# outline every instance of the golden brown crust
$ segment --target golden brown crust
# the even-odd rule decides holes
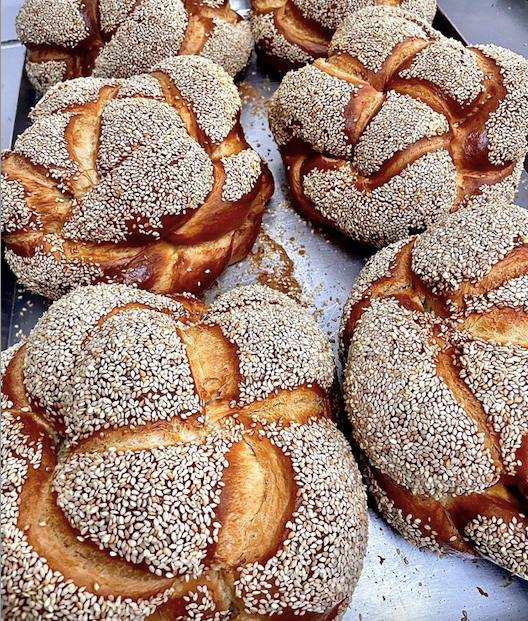
[[[489,201],[513,201],[528,148],[528,61],[512,52],[492,45],[465,48],[461,43],[446,38],[423,21],[393,6],[364,8],[348,16],[333,36],[328,58],[287,74],[270,102],[270,126],[282,155],[295,206],[317,222],[335,228],[355,240],[378,248],[422,230],[448,212]]]
[[[431,23],[436,12],[436,0],[340,0],[333,2],[326,0],[252,0],[251,27],[258,51],[264,61],[282,72],[298,68],[318,58],[324,58],[327,54],[331,39],[336,29],[348,14],[366,7],[381,5],[397,6],[417,17]]]
[[[123,282],[159,293],[202,292],[219,276],[228,264],[242,259],[250,250],[258,233],[264,208],[273,191],[273,180],[266,165],[246,141],[239,120],[240,101],[238,91],[225,72],[208,60],[190,56],[168,60],[153,73],[124,80],[85,78],[58,85],[41,100],[32,113],[34,124],[18,139],[13,150],[2,153],[3,235],[9,264],[22,282],[34,291],[55,299],[76,285],[100,282]]]
[[[26,69],[30,80],[37,89],[45,92],[57,82],[88,76],[125,78],[144,73],[166,58],[178,55],[199,55],[217,62],[233,77],[247,65],[252,45],[249,24],[230,8],[229,0],[210,1],[156,0],[84,0],[25,0],[17,16],[16,25],[19,38],[28,48]]]
[[[43,609],[50,620],[126,619],[133,621],[178,621],[199,618],[213,621],[304,618],[308,621],[332,621],[338,608],[348,602],[357,581],[366,547],[367,521],[365,490],[348,444],[330,418],[334,367],[331,346],[314,319],[285,295],[255,284],[220,296],[209,308],[190,295],[163,297],[131,287],[104,284],[79,288],[52,305],[25,341],[2,354],[2,469],[3,523],[2,604],[6,621],[22,618],[38,621]],[[303,580],[298,579],[297,561],[302,564]]]
[[[347,407],[355,439],[362,450],[365,476],[381,514],[411,542],[436,550],[451,548],[484,556],[528,580],[526,549],[528,538],[528,338],[528,213],[512,205],[475,206],[450,215],[421,235],[387,247],[374,256],[360,276],[345,308],[341,329],[342,354],[346,361],[345,390]]]

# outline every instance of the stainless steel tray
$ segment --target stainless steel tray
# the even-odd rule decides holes
[[[254,57],[239,84],[244,105],[242,120],[249,141],[267,161],[275,178],[276,190],[264,218],[263,230],[250,257],[228,269],[204,297],[208,300],[235,286],[260,281],[290,291],[314,314],[329,337],[335,341],[343,304],[353,283],[364,264],[367,250],[330,231],[314,227],[289,206],[287,185],[280,157],[270,134],[267,121],[267,100],[279,84],[279,78],[260,66]],[[487,561],[422,552],[405,541],[370,509],[369,544],[362,574],[344,621],[528,621],[528,583],[510,575]],[[18,341],[22,334],[27,334],[50,303],[17,285],[3,260],[2,325],[2,348]],[[36,95],[24,76],[20,89],[15,127],[15,136],[27,126],[27,113],[36,100]],[[462,39],[454,25],[440,12],[435,25],[446,34]],[[528,205],[528,175],[525,171],[518,201],[523,206]],[[231,1],[242,12],[247,10],[247,1]],[[525,30],[528,38],[528,22]]]

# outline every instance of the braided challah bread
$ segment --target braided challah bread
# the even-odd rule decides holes
[[[84,76],[125,78],[147,72],[167,57],[180,55],[200,55],[219,64],[233,77],[246,66],[250,56],[252,44],[249,24],[230,8],[228,0],[25,0],[16,18],[17,34],[28,50],[26,68],[29,79],[38,90],[45,91],[58,82]]]
[[[509,51],[492,45],[466,48],[397,8],[381,7],[363,9],[348,17],[332,39],[330,57],[288,74],[270,101],[270,124],[284,161],[294,204],[316,222],[333,226],[356,241],[379,247],[420,231],[448,212],[493,200],[513,201],[528,148],[528,60]]]
[[[331,346],[314,319],[285,295],[255,284],[220,296],[209,309],[191,296],[164,297],[122,285],[98,285],[76,289],[51,306],[27,339],[4,353],[2,384],[2,485],[4,506],[2,579],[4,619],[89,621],[100,620],[154,621],[300,619],[319,621],[339,619],[348,603],[360,573],[367,537],[366,495],[348,443],[331,420],[331,389],[335,371]]]
[[[381,250],[368,262],[355,285],[345,308],[341,331],[342,352],[346,361],[345,400],[355,439],[361,449],[365,476],[381,514],[409,541],[432,550],[450,549],[482,555],[528,580],[528,211],[512,205],[477,206],[447,216],[420,236],[402,240]]]
[[[231,77],[211,61],[195,56],[179,56],[163,62],[154,72],[125,80],[92,78],[81,78],[57,85],[45,95],[32,112],[33,125],[19,137],[13,150],[2,153],[3,234],[7,261],[22,283],[32,290],[55,299],[77,285],[99,282],[124,282],[159,293],[203,291],[231,263],[247,255],[257,235],[264,207],[274,189],[271,174],[257,153],[249,147],[239,121],[240,97]]]
[[[251,0],[252,12],[250,20],[253,36],[263,60],[281,71],[285,71],[302,66],[327,55],[329,43],[335,31],[347,15],[362,8],[383,5],[398,6],[431,24],[436,12],[436,0],[273,0]]]

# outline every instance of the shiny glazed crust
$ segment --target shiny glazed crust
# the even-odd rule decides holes
[[[368,7],[383,5],[400,7],[415,16],[431,23],[435,15],[437,6],[436,0],[251,0],[252,10],[250,21],[253,36],[262,59],[277,69],[284,72],[297,68],[327,55],[330,41],[337,28],[349,13]]]
[[[258,232],[264,208],[273,191],[273,180],[266,165],[246,141],[239,121],[240,98],[231,78],[214,62],[195,56],[179,56],[161,63],[153,73],[126,79],[81,78],[57,85],[46,94],[32,112],[33,125],[18,138],[13,150],[2,154],[3,235],[8,263],[23,284],[43,295],[56,299],[75,286],[99,282],[119,282],[136,285],[157,293],[201,292],[217,278],[229,263],[242,259],[250,250]]]
[[[345,397],[354,437],[362,451],[364,474],[381,514],[411,542],[435,550],[454,550],[482,555],[528,580],[528,212],[514,205],[476,206],[451,214],[418,237],[407,239],[387,247],[372,258],[362,272],[345,307],[341,329],[341,352],[346,361]]]
[[[421,231],[447,213],[492,200],[510,202],[514,199],[528,145],[528,60],[509,51],[492,45],[468,47],[446,37],[400,9],[382,6],[363,9],[348,16],[332,38],[329,57],[287,74],[270,102],[270,126],[283,158],[295,206],[317,222],[332,226],[355,240],[378,248]]]
[[[323,621],[341,618],[358,579],[366,547],[367,529],[366,495],[348,443],[332,421],[330,390],[335,376],[331,346],[314,319],[286,296],[262,286],[249,286],[222,295],[208,308],[191,295],[164,297],[127,286],[102,284],[79,288],[52,305],[26,340],[2,354],[2,490],[3,494],[2,551],[2,602],[5,621],[50,619],[154,621],[300,619]]]
[[[230,8],[229,0],[25,0],[17,16],[16,23],[17,34],[28,50],[26,68],[29,79],[37,90],[45,91],[58,82],[84,76],[125,78],[144,73],[168,57],[179,55],[199,55],[217,62],[233,77],[247,65],[251,52],[252,42],[249,24]]]

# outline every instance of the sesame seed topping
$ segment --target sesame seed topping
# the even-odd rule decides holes
[[[368,69],[377,72],[381,71],[384,63],[397,45],[408,39],[420,39],[426,41],[441,37],[441,35],[421,21],[395,7],[377,6],[365,8],[357,12],[350,13],[340,25],[332,39],[329,49],[330,54],[339,51],[345,52],[357,59]]]
[[[456,339],[459,351],[458,362],[462,369],[461,376],[482,405],[491,422],[496,433],[500,435],[500,448],[505,469],[508,474],[515,475],[517,471],[517,462],[516,451],[520,448],[523,437],[528,434],[528,348],[517,345],[505,345],[495,342],[490,342],[467,334],[463,334]],[[525,298],[528,299],[528,277],[525,277],[524,292]]]
[[[285,163],[296,206],[310,217],[315,209],[329,223],[355,240],[378,248],[427,227],[449,212],[490,201],[513,201],[528,146],[528,61],[514,53],[494,47],[468,47],[447,38],[414,15],[396,6],[368,6],[349,12],[332,37],[328,58],[287,74],[270,101],[269,124]],[[481,158],[487,156],[491,166],[483,168]]]
[[[131,303],[138,303],[156,310],[169,310],[182,316],[185,312],[181,303],[137,289],[119,285],[95,285],[74,291],[66,295],[53,305],[50,309],[39,321],[33,330],[25,352],[24,371],[26,389],[35,401],[43,407],[51,409],[58,407],[60,411],[65,399],[65,389],[75,373],[75,361],[86,338],[101,319],[114,310]],[[104,383],[105,379],[102,375],[100,379]]]
[[[105,33],[111,33],[125,21],[129,13],[136,3],[136,0],[98,0],[101,26],[101,31]]]
[[[132,425],[142,425],[152,421],[170,419],[177,415],[184,419],[200,411],[199,399],[196,394],[185,346],[175,330],[174,319],[160,311],[141,309],[124,310],[106,320],[99,330],[86,338],[69,371],[69,379],[61,399],[61,409],[66,427],[66,435],[72,437],[92,435],[97,430]]]
[[[226,174],[226,179],[222,191],[222,200],[227,201],[237,201],[252,190],[261,174],[261,160],[258,154],[252,149],[245,149],[237,154],[221,158],[222,163]]]
[[[89,32],[82,15],[82,0],[39,0],[25,0],[22,5],[15,21],[16,29],[19,38],[24,44],[29,43],[36,45],[47,44],[73,48],[88,36]]]
[[[366,547],[367,519],[365,508],[365,493],[360,481],[359,471],[345,439],[328,419],[301,425],[292,423],[282,429],[276,422],[263,424],[264,435],[291,459],[295,481],[299,489],[295,511],[291,520],[286,524],[287,532],[281,547],[266,563],[251,563],[239,569],[239,576],[234,585],[237,597],[241,598],[249,612],[261,615],[285,614],[291,610],[296,616],[311,612],[323,613],[342,601],[348,602],[359,576]]]
[[[498,519],[494,516],[490,518],[479,514],[474,520],[467,525],[464,531],[467,537],[474,541],[477,548],[481,553],[507,569],[523,578],[528,580],[528,524],[524,521],[519,521],[515,518],[507,522]]]
[[[14,148],[15,153],[26,156],[33,164],[45,167],[53,178],[61,181],[66,182],[79,172],[79,165],[72,158],[68,150],[68,144],[65,138],[65,131],[75,113],[64,112],[46,116],[37,116],[32,125],[17,138]]]
[[[356,86],[329,74],[315,66],[311,65],[287,74],[270,102],[270,126],[277,139],[282,143],[281,135],[294,136],[310,144],[316,151],[342,157],[349,156],[352,152],[353,146],[348,141],[345,131],[345,109],[351,98],[358,91]]]
[[[459,209],[469,206],[483,206],[501,203],[508,204],[513,203],[517,194],[522,173],[524,169],[524,160],[520,159],[517,163],[512,174],[505,177],[503,181],[489,185],[485,184],[479,188],[480,194],[477,193],[470,196],[466,196],[461,203]]]
[[[317,22],[329,29],[336,29],[347,15],[363,8],[381,4],[394,4],[393,0],[294,0],[295,5],[299,7],[304,17]],[[401,8],[415,15],[431,22],[433,20],[436,10],[436,0],[396,0],[396,6],[401,6]]]
[[[134,76],[126,80],[120,82],[119,90],[116,96],[119,99],[123,99],[135,96],[139,96],[163,101],[165,99],[162,87],[157,79],[147,73],[142,75]]]
[[[373,299],[356,326],[349,349],[345,374],[345,388],[347,409],[359,444],[368,456],[370,463],[415,493],[438,497],[448,494],[457,495],[484,491],[498,480],[499,474],[488,449],[478,434],[478,427],[456,400],[450,390],[436,371],[439,351],[433,340],[433,322],[416,312],[405,310],[396,299]],[[384,379],[390,376],[390,390]]]
[[[97,161],[97,167],[100,174],[104,175],[116,167],[126,158],[133,155],[138,148],[158,143],[164,143],[160,139],[167,131],[170,135],[170,139],[179,142],[186,141],[191,145],[191,140],[178,113],[167,103],[139,97],[115,99],[108,102],[101,116],[101,130]]]
[[[201,57],[209,59],[219,65],[231,76],[236,76],[248,64],[252,48],[252,40],[249,22],[242,20],[234,24],[232,24],[217,17],[213,17],[213,22],[215,26],[200,54]]]
[[[524,158],[528,150],[528,60],[506,49],[491,45],[475,46],[484,56],[493,60],[500,69],[503,85],[506,91],[505,97],[499,104],[496,110],[491,113],[487,122],[489,159],[492,164],[498,165]]]
[[[525,523],[519,530],[517,526],[523,518],[517,498],[522,496],[526,468],[520,448],[528,435],[528,356],[525,315],[528,301],[528,277],[524,273],[525,259],[519,250],[528,240],[528,215],[522,208],[501,203],[470,207],[446,216],[420,235],[386,248],[366,266],[345,307],[341,330],[342,347],[349,349],[345,374],[345,401],[356,441],[364,452],[361,457],[366,477],[381,514],[411,542],[437,551],[445,547],[472,550],[521,575],[528,575]],[[463,531],[453,512],[466,515],[467,525]],[[362,301],[360,318],[352,324],[349,319]],[[417,511],[421,518],[430,513],[428,525],[412,515]],[[394,492],[394,483],[410,490],[401,494]],[[517,252],[515,265],[512,261],[511,252]],[[487,512],[482,516],[476,513],[481,507]]]
[[[379,280],[390,276],[395,265],[395,261],[401,249],[410,242],[408,239],[404,239],[387,246],[376,253],[368,260],[355,282],[353,287],[343,309],[342,319],[339,331],[339,340],[341,344],[346,323],[354,306],[361,300],[368,291],[373,283]],[[341,355],[345,354],[342,350]]]
[[[26,398],[39,409],[2,410],[3,556],[2,577],[4,613],[25,618],[74,619],[78,621],[115,618],[144,621],[168,600],[186,619],[228,621],[235,605],[245,613],[301,615],[346,608],[358,579],[366,549],[368,523],[365,491],[349,445],[327,414],[334,368],[330,346],[314,320],[289,297],[262,286],[251,286],[220,296],[209,312],[192,296],[180,296],[179,301],[118,284],[81,287],[53,304],[24,342],[2,354],[3,406],[12,407],[12,357],[20,351]],[[221,330],[212,330],[214,316],[223,331],[235,310],[255,334],[244,341],[251,344],[277,336],[289,346],[268,348],[269,360],[264,359],[265,350],[253,351],[272,380],[277,369],[296,378],[301,365],[306,365],[304,347],[312,352],[315,367],[330,365],[318,387],[281,386],[281,395],[240,411],[219,393],[215,404],[197,400],[192,373],[197,371],[197,382],[207,385],[207,364],[199,357],[213,355]],[[257,444],[278,458],[273,477],[255,481],[272,518],[286,490],[295,500],[275,534],[281,538],[250,560],[221,565],[216,545],[239,525],[229,521],[230,483],[247,475],[246,462],[237,460],[238,454],[257,455]],[[41,477],[35,495],[44,494],[56,507],[37,517],[38,537],[53,525],[53,511],[60,511],[74,531],[65,556],[80,555],[88,586],[76,584],[76,573],[63,575],[42,554],[38,540],[28,541],[27,528],[19,524],[20,502],[27,503],[34,476]],[[134,581],[134,597],[121,595],[121,577],[131,571],[144,579]],[[196,330],[212,337],[210,349],[204,341],[195,349]],[[105,553],[104,567],[92,562],[95,546]],[[155,595],[143,598],[143,586],[155,585]],[[263,472],[270,465],[255,458],[254,467]],[[106,595],[115,575],[119,578],[112,595]],[[262,316],[263,321],[248,321],[248,315]],[[284,311],[295,313],[300,327]],[[238,357],[251,351],[241,345]],[[199,412],[201,417],[190,419],[190,412]],[[285,413],[277,418],[277,406]],[[236,512],[247,510],[238,503]],[[252,508],[246,518],[254,519]]]
[[[321,214],[335,223],[337,227],[355,239],[380,247],[409,235],[412,230],[423,229],[448,212],[456,194],[456,169],[449,154],[444,148],[427,154],[414,161],[383,185],[371,191],[359,191],[356,186],[357,177],[352,166],[347,163],[336,170],[326,170],[312,169],[302,180],[304,192]],[[422,200],[416,201],[417,195]]]
[[[384,490],[381,488],[372,475],[370,468],[367,465],[364,470],[364,475],[367,482],[368,489],[375,499],[377,509],[388,523],[392,527],[399,531],[406,540],[422,549],[428,549],[437,552],[442,552],[444,548],[437,542],[436,537],[429,529],[420,527],[420,522],[415,520],[411,514],[406,515],[402,509],[397,507]]]
[[[44,93],[48,91],[52,86],[64,79],[67,69],[67,65],[65,61],[59,61],[51,60],[38,63],[29,61],[26,61],[26,70],[29,81],[34,85],[36,89]]]
[[[212,61],[195,56],[181,56],[165,61],[157,73],[124,80],[89,77],[68,81],[52,87],[31,112],[34,124],[18,138],[13,152],[5,150],[1,159],[9,164],[9,174],[4,179],[4,234],[20,232],[26,237],[17,246],[6,234],[7,260],[21,282],[34,291],[56,299],[74,286],[100,282],[133,282],[168,294],[184,288],[200,291],[212,282],[199,277],[204,263],[210,260],[212,250],[221,253],[227,265],[232,254],[240,250],[239,239],[249,240],[259,222],[255,218],[272,192],[272,182],[257,153],[248,148],[236,153],[245,142],[239,119],[240,97],[232,79]],[[219,200],[213,190],[215,181],[213,161],[223,161],[227,177],[222,192],[225,201],[237,202],[258,187],[262,188],[244,200],[244,222],[234,221],[232,230],[220,230],[217,237],[211,237],[210,220],[198,218],[198,227],[191,239],[183,241],[171,238],[208,200]],[[179,277],[178,269],[196,273],[196,279]],[[22,244],[30,250],[19,256]],[[216,154],[211,138],[221,148]],[[233,140],[221,144],[231,133]]]
[[[403,95],[394,91],[390,91],[380,110],[370,121],[355,147],[353,162],[354,167],[363,175],[371,175],[378,171],[386,160],[421,139],[443,134],[449,131],[449,125],[445,116],[436,112],[426,104],[408,95]]]
[[[249,22],[240,19],[225,0],[213,0],[188,6],[181,0],[99,0],[94,10],[85,7],[82,0],[24,0],[16,19],[16,28],[20,40],[29,47],[29,59],[26,64],[27,76],[37,89],[44,91],[62,80],[93,74],[98,77],[130,77],[150,70],[152,66],[190,47],[184,44],[191,38],[192,53],[206,57],[219,64],[233,77],[245,67],[251,54],[252,44]],[[32,46],[41,46],[36,52]]]
[[[26,192],[23,185],[15,179],[10,180],[6,174],[2,174],[1,181],[2,205],[2,218],[1,227],[2,233],[12,233],[23,229],[28,226],[34,230],[40,230],[42,226],[40,219],[37,214],[33,214],[32,210],[26,205]]]
[[[465,296],[464,301],[467,315],[474,313],[484,313],[491,310],[495,307],[500,308],[509,308],[523,312],[528,312],[528,275],[508,280],[502,285],[486,293],[472,296]]]
[[[40,118],[74,108],[81,107],[89,103],[98,101],[101,95],[101,91],[105,86],[114,87],[119,86],[119,81],[110,79],[104,79],[89,77],[69,81],[66,83],[59,83],[49,90],[46,94],[36,105],[31,111],[30,116],[33,122],[37,122]]]
[[[431,227],[417,239],[413,252],[412,265],[413,272],[432,288],[433,293],[455,293],[464,281],[477,282],[485,276],[505,255],[516,247],[528,242],[528,215],[525,210],[514,205],[495,204],[470,207],[450,215],[444,220]]]
[[[220,67],[208,59],[187,56],[173,58],[158,65],[154,70],[168,75],[185,100],[191,104],[199,126],[214,142],[222,141],[234,126],[241,107],[241,102],[238,90],[229,75]]]
[[[400,77],[427,81],[439,87],[442,93],[447,95],[462,105],[468,105],[484,91],[484,76],[473,53],[458,41],[443,38],[433,42],[414,57],[409,67],[399,72]]]
[[[311,316],[304,312],[287,296],[258,285],[250,285],[220,296],[211,307],[207,315],[207,322],[219,325],[225,337],[237,346],[239,358],[239,367],[241,378],[239,403],[244,404],[263,399],[278,390],[290,389],[315,382],[326,390],[332,385],[334,374],[333,358],[329,344],[316,321]],[[255,312],[257,306],[260,312]]]
[[[56,468],[53,485],[57,495],[57,503],[74,527],[103,549],[110,549],[134,564],[144,562],[155,575],[186,575],[199,576],[204,569],[203,565],[210,537],[217,538],[219,528],[212,525],[222,488],[219,484],[225,469],[225,456],[232,444],[240,439],[236,426],[230,431],[212,433],[203,445],[185,442],[168,447],[153,448],[148,450],[95,453],[76,453],[69,456]]]
[[[277,29],[272,13],[260,14],[252,13],[250,19],[251,31],[256,44],[265,49],[272,55],[289,61],[293,63],[299,63],[306,64],[312,62],[314,58],[298,46],[288,41]]]
[[[188,22],[188,16],[183,3],[172,0],[143,0],[136,4],[134,9],[118,27],[115,33],[110,40],[102,49],[95,61],[93,75],[97,77],[129,77],[149,71],[155,63],[174,54],[180,48],[184,38]]]
[[[106,278],[102,269],[96,264],[87,259],[68,256],[65,251],[65,241],[56,235],[50,234],[42,237],[41,243],[33,248],[33,254],[28,257],[20,256],[8,248],[5,252],[5,257],[9,266],[20,282],[34,292],[52,299],[57,299],[76,286],[87,285]]]

